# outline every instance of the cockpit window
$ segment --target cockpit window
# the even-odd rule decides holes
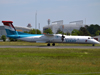
[[[88,37],[88,39],[92,39],[92,37]]]
[[[94,39],[92,36],[91,39]]]

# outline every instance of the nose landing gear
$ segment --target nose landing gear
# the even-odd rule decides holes
[[[95,46],[95,44],[92,44],[92,46]]]

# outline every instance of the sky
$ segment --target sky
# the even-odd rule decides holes
[[[40,27],[41,31],[42,30],[44,26],[48,25],[47,20],[50,19],[50,22],[61,20],[65,21],[64,22],[64,24],[69,24],[69,22],[81,20],[83,20],[84,25],[85,23],[85,18],[86,20],[86,24],[99,24],[100,26],[100,0],[0,0],[0,25],[4,25],[2,24],[2,20],[13,21],[13,25],[18,26],[26,27],[29,23],[32,25],[32,28],[35,28],[35,15],[37,11],[37,29],[38,27],[39,22],[40,24],[41,29]]]

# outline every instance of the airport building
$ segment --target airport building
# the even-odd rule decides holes
[[[100,35],[96,36],[93,37],[93,38],[100,42]]]
[[[59,20],[61,21],[55,21],[51,23],[53,24],[49,25],[49,23],[47,26],[43,27],[43,31],[49,28],[54,32],[52,33],[56,33],[58,31],[56,30],[60,30],[59,29],[65,33],[68,32],[70,33],[74,30],[72,29],[76,29],[79,30],[81,26],[82,28],[83,26],[83,20],[76,21],[70,22],[68,23],[70,24],[63,24],[63,20]]]
[[[15,26],[15,29],[20,32],[29,31],[31,30],[31,28],[25,27],[21,27]],[[7,35],[5,30],[4,26],[0,26],[0,37],[3,35]]]

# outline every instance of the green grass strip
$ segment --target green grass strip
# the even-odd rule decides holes
[[[100,49],[51,49],[35,48],[20,48],[22,49],[16,48],[0,48],[0,75],[35,75],[33,74],[47,75],[66,74],[64,75],[69,74],[67,75],[77,73],[81,74],[82,73],[88,73],[84,75],[96,75],[96,74],[98,75],[100,71]]]

